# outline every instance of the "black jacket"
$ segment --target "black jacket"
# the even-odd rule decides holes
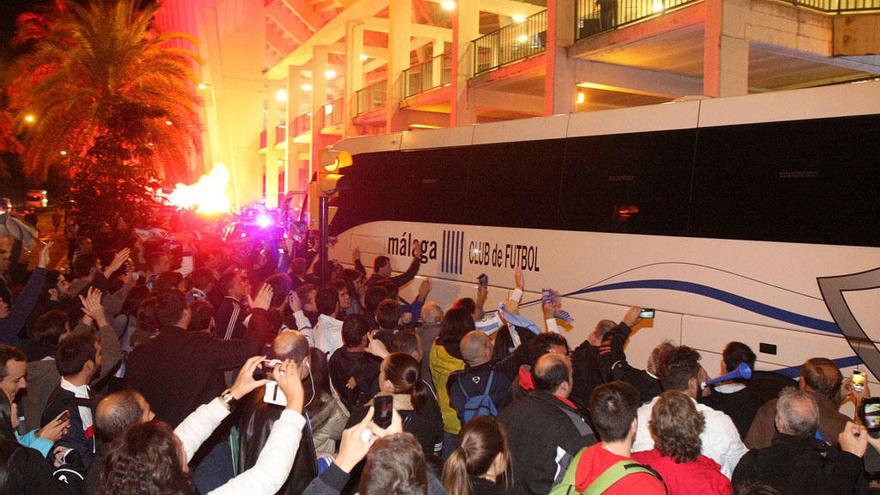
[[[41,422],[42,427],[49,423],[63,411],[68,410],[70,419],[70,427],[67,434],[57,441],[52,450],[57,446],[71,448],[79,454],[85,468],[89,467],[94,456],[96,447],[93,429],[88,434],[83,428],[83,424],[79,410],[80,406],[89,407],[92,411],[92,417],[94,418],[95,403],[94,398],[88,399],[78,398],[71,392],[60,387],[60,384],[50,395],[42,415]]]
[[[760,482],[771,486],[785,495],[850,495],[859,481],[862,471],[862,460],[858,457],[834,447],[829,448],[822,442],[810,436],[793,436],[777,433],[770,447],[750,451],[741,458],[733,474],[732,483],[736,486],[748,482]]]
[[[283,411],[283,407],[263,402],[264,387],[261,387],[243,399],[241,416],[238,426],[240,435],[239,466],[240,473],[254,466],[268,438],[274,424]],[[307,423],[303,433],[289,477],[277,494],[282,495],[301,495],[317,474],[317,461],[311,432]]]
[[[516,494],[544,494],[549,493],[558,469],[563,472],[568,463],[582,448],[596,443],[597,439],[591,428],[577,410],[547,391],[535,391],[526,397],[514,401],[503,410],[497,419],[507,427],[509,445],[513,460],[514,483],[509,493]],[[560,449],[566,453],[559,466],[556,460]]]
[[[333,386],[339,395],[340,399],[349,411],[353,411],[361,407],[373,397],[378,391],[378,378],[380,370],[381,359],[367,352],[350,352],[343,347],[336,350],[329,359],[330,378]],[[357,385],[352,389],[347,387],[348,380],[353,377]]]
[[[248,332],[242,340],[223,340],[201,332],[188,332],[176,327],[165,327],[153,338],[137,347],[127,358],[126,386],[140,391],[151,405],[157,417],[175,427],[199,406],[208,402],[219,395],[226,387],[223,371],[241,366],[248,358],[260,354],[264,343],[271,338],[265,311],[258,309],[253,311]]]
[[[422,447],[424,454],[428,456],[440,452],[443,439],[443,424],[439,406],[433,396],[429,392],[424,403],[418,413],[414,411],[408,395],[394,394],[394,408],[401,416],[404,431],[413,435]],[[350,428],[362,421],[368,410],[368,404],[352,412],[346,428]]]
[[[772,372],[762,371],[753,371],[752,377],[747,383],[747,387],[732,393],[721,393],[714,389],[710,395],[700,399],[701,403],[725,413],[733,420],[741,436],[744,440],[759,409],[766,403],[778,397],[780,391],[787,387],[797,387],[797,382],[781,375]]]
[[[10,456],[7,467],[8,478],[2,491],[2,495],[73,495],[78,493],[81,486],[81,477],[75,473],[62,470],[56,471],[53,476],[53,468],[39,452],[33,449],[21,446],[14,451]]]
[[[633,367],[628,363],[624,350],[624,346],[632,331],[626,324],[620,323],[605,334],[602,344],[598,351],[598,363],[602,378],[607,382],[618,380],[626,382],[634,386],[640,392],[640,402],[645,403],[649,402],[662,392],[659,381],[643,370]],[[576,383],[578,374],[574,376]]]

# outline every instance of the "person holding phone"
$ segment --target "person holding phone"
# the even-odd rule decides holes
[[[396,411],[403,419],[403,431],[413,434],[420,444],[425,455],[440,453],[443,438],[442,419],[439,406],[425,383],[421,379],[421,364],[409,354],[392,353],[384,358],[380,366],[379,383],[379,394],[368,404],[375,411],[374,422],[382,426],[389,421],[391,410]],[[352,411],[347,427],[352,427],[367,415],[367,407]]]

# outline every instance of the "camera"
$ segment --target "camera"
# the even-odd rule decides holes
[[[253,374],[253,378],[256,380],[272,379],[272,372],[276,366],[282,365],[282,361],[275,359],[270,360],[263,360],[254,370]]]
[[[880,431],[880,398],[874,397],[870,398],[864,399],[859,409],[859,413],[863,424],[870,433],[875,433]]]

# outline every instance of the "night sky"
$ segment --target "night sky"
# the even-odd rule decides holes
[[[16,20],[19,14],[33,9],[36,7],[49,3],[49,0],[0,0],[0,67],[6,67],[16,53],[10,45],[11,40],[14,35]]]

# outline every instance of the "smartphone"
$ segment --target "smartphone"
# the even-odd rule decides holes
[[[481,274],[477,277],[478,285],[481,287],[487,287],[489,283],[489,279],[487,275],[485,274]]]
[[[652,308],[643,308],[641,312],[639,314],[639,318],[646,319],[653,319],[655,316],[655,310]]]
[[[272,372],[275,366],[282,364],[281,360],[264,360],[254,369],[253,376],[254,380],[272,379]]]
[[[866,376],[864,372],[859,370],[854,370],[852,374],[851,381],[854,392],[863,392],[865,389],[866,380]]]
[[[880,398],[876,397],[868,398],[863,401],[859,412],[863,424],[869,432],[874,433],[880,431]]]
[[[373,423],[382,429],[386,429],[391,425],[393,413],[393,396],[389,395],[384,395],[382,396],[378,396],[373,399],[374,410]]]

